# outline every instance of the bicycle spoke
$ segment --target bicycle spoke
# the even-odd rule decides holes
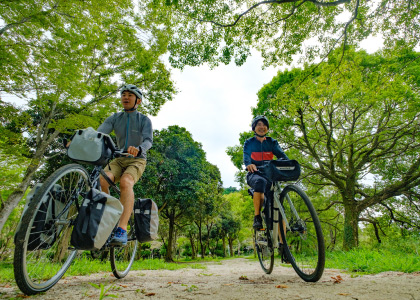
[[[63,167],[54,172],[36,192],[25,213],[22,218],[21,227],[16,236],[16,240],[14,264],[15,278],[20,289],[26,294],[30,295],[45,291],[52,287],[64,274],[78,252],[70,247],[70,237],[72,229],[72,222],[78,214],[76,202],[82,203],[82,194],[86,193],[89,187],[87,173],[83,167],[74,163]]]
[[[307,196],[301,189],[294,185],[290,185],[285,187],[281,195],[281,200],[287,220],[289,226],[286,231],[282,230],[281,233],[282,238],[286,245],[285,251],[291,264],[300,277],[306,281],[315,281],[319,280],[323,272],[325,261],[325,256],[324,243],[320,223],[315,210]]]
[[[265,221],[265,217],[262,215],[262,220],[264,229],[260,230],[254,230],[254,239],[255,249],[256,249],[260,264],[263,270],[266,274],[270,274],[272,272],[274,264],[274,253],[272,245],[272,241],[271,232],[267,228]]]

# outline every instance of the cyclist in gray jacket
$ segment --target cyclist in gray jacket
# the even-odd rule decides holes
[[[133,209],[134,203],[134,193],[133,188],[135,183],[141,178],[146,166],[147,151],[151,148],[153,140],[153,132],[151,120],[143,114],[137,111],[137,107],[142,103],[142,93],[135,85],[127,84],[122,87],[121,92],[121,101],[124,111],[116,113],[109,117],[99,126],[98,131],[109,135],[114,130],[117,140],[118,149],[123,149],[130,155],[126,157],[121,157],[114,160],[105,168],[105,172],[113,182],[120,182],[120,189],[121,193],[120,200],[124,208],[116,233],[111,241],[111,244],[118,245],[125,245],[127,242],[127,224]],[[102,191],[109,193],[109,184],[101,175],[100,180]]]

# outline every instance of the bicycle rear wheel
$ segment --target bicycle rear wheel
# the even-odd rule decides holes
[[[138,244],[135,234],[134,217],[134,213],[132,213],[128,223],[127,230],[127,244],[124,246],[111,246],[110,251],[110,260],[112,271],[115,277],[119,279],[123,278],[127,275],[130,270],[135,258]]]
[[[295,185],[287,185],[282,192],[280,196],[280,201],[282,204],[291,229],[284,230],[280,230],[286,256],[299,276],[304,280],[308,282],[315,282],[319,280],[323,273],[325,262],[325,251],[324,240],[319,219],[315,210],[309,199],[302,189]]]
[[[262,213],[262,219],[263,229],[259,230],[254,230],[254,242],[260,264],[263,270],[267,274],[271,274],[274,264],[274,250],[272,244],[271,234],[266,225],[265,218]]]
[[[78,213],[78,207],[82,203],[84,194],[90,189],[87,171],[82,166],[75,164],[69,164],[55,171],[35,193],[33,198],[23,215],[15,240],[14,269],[15,279],[18,286],[23,293],[31,295],[46,291],[55,285],[64,274],[77,254],[77,250],[70,246],[70,239],[74,221]]]

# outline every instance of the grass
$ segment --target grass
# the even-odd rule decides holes
[[[63,278],[70,276],[78,276],[89,275],[94,273],[111,272],[109,260],[102,261],[100,260],[94,260],[86,256],[80,256],[74,260],[72,264],[65,274]],[[174,270],[187,268],[198,269],[206,269],[206,266],[199,261],[201,260],[191,261],[184,261],[180,263],[176,262],[172,263],[168,263],[160,259],[147,259],[145,260],[138,260],[133,263],[131,270],[158,270],[162,269],[169,270]],[[0,283],[9,282],[14,282],[13,262],[0,262],[0,272],[2,275],[0,279]],[[206,259],[205,261],[210,261],[210,259]]]
[[[367,248],[360,247],[356,249],[346,252],[340,251],[326,252],[326,268],[342,269],[352,273],[373,274],[388,271],[394,271],[407,273],[420,272],[420,257],[418,253],[418,242],[416,239],[415,243],[408,243],[405,245],[400,242],[396,242],[375,247]],[[186,268],[201,269],[205,270],[208,262],[219,262],[225,258],[211,258],[207,257],[204,259],[199,258],[194,260],[186,258],[173,263],[168,263],[160,259],[154,259],[138,260],[133,263],[132,270],[158,270],[162,269],[171,270]],[[109,259],[102,262],[98,259],[93,261],[88,255],[78,257],[66,273],[64,277],[73,276],[80,276],[103,272],[107,273],[111,273]],[[14,283],[13,263],[9,262],[0,262],[0,283]],[[257,265],[258,259],[253,256],[246,256],[247,259],[254,260]],[[276,261],[280,261],[277,256]]]
[[[328,252],[326,255],[326,268],[331,268],[342,269],[351,272],[371,274],[375,274],[387,271],[394,271],[407,273],[411,273],[420,271],[420,258],[417,254],[411,253],[398,253],[388,250],[378,249],[380,250],[368,249],[362,249],[361,248],[345,252],[338,251],[332,252]]]

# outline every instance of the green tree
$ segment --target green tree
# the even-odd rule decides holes
[[[25,133],[29,136],[30,161],[20,184],[16,186],[6,201],[4,207],[0,212],[0,230],[13,209],[22,197],[35,173],[47,158],[45,154],[57,145],[57,137],[61,134],[89,126],[96,127],[102,120],[117,108],[114,96],[121,84],[127,82],[137,85],[145,91],[146,99],[142,104],[143,113],[156,114],[162,104],[171,99],[174,89],[168,72],[159,57],[166,52],[169,31],[146,12],[136,13],[131,0],[117,0],[107,1],[91,0],[87,1],[75,0],[43,1],[31,0],[29,1],[9,1],[0,3],[0,17],[4,25],[0,29],[0,91],[14,95],[27,101],[27,112],[31,120],[31,125]]]
[[[254,208],[252,199],[244,188],[240,191],[224,195],[223,194],[224,201],[229,204],[226,204],[227,210],[227,214],[226,221],[231,224],[227,226],[232,226],[232,229],[226,230],[227,237],[231,256],[233,255],[234,244],[233,244],[236,239],[239,243],[244,244],[251,246],[253,245],[252,239],[253,233],[252,225],[254,213]]]
[[[198,229],[198,237],[201,253],[201,257],[204,258],[206,254],[206,249],[210,249],[210,234],[218,218],[221,207],[221,203],[222,185],[220,172],[218,168],[210,163],[206,162],[203,166],[202,180],[199,184],[199,189],[195,201],[191,205],[188,216],[190,221],[195,223]]]
[[[282,0],[254,1],[240,0],[232,1],[163,0],[150,2],[149,7],[171,21],[173,30],[177,33],[169,45],[171,65],[181,68],[186,65],[194,66],[207,63],[212,66],[222,63],[227,64],[232,61],[241,66],[251,54],[251,49],[256,49],[261,52],[266,66],[280,65],[284,63],[290,64],[296,55],[310,61],[320,57],[324,58],[335,48],[345,45],[356,45],[371,35],[383,36],[386,47],[390,47],[402,39],[411,49],[419,45],[418,33],[420,29],[420,5],[419,1],[403,0],[383,0],[379,1],[359,0],[333,0],[329,1],[313,0]]]
[[[141,181],[136,185],[135,189],[136,194],[146,197],[152,197],[158,203],[160,216],[168,222],[167,243],[165,260],[169,261],[173,261],[173,254],[172,250],[174,246],[176,226],[182,226],[187,223],[191,215],[191,211],[195,211],[193,207],[205,189],[206,181],[215,170],[220,173],[215,166],[212,166],[206,161],[205,154],[200,143],[194,141],[190,133],[184,128],[177,126],[171,126],[166,129],[154,132],[154,144],[148,155],[148,164]]]
[[[253,114],[266,114],[271,122],[272,136],[278,139],[288,152],[289,156],[298,160],[303,166],[303,183],[311,189],[323,194],[327,202],[315,204],[318,209],[333,207],[344,214],[343,245],[345,250],[358,245],[358,222],[369,217],[368,210],[379,204],[385,205],[386,201],[392,198],[394,202],[402,196],[409,196],[418,200],[417,188],[420,183],[420,142],[419,138],[420,122],[420,100],[419,96],[420,80],[419,53],[408,51],[385,52],[369,55],[362,51],[358,52],[348,49],[349,55],[342,61],[340,52],[336,52],[327,62],[320,64],[315,73],[309,65],[304,70],[296,69],[279,73],[273,80],[258,92],[259,100]],[[311,198],[316,201],[316,194]],[[305,76],[309,80],[302,81]]]

